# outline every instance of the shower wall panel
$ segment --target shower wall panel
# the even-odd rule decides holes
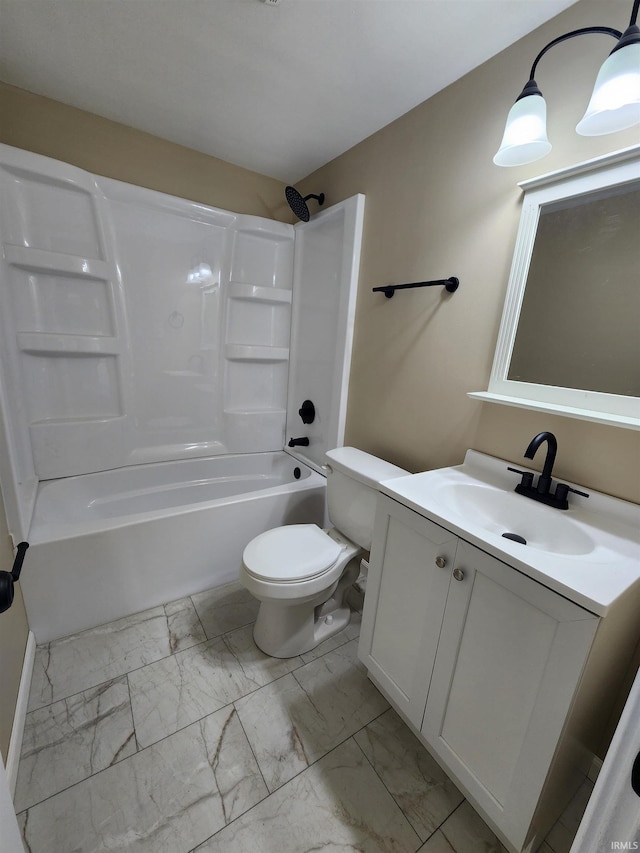
[[[309,222],[296,224],[293,284],[292,351],[295,355],[291,362],[288,386],[287,436],[308,438],[309,446],[296,448],[291,452],[316,470],[322,470],[326,451],[343,444],[362,235],[365,197],[359,194],[315,214]],[[305,400],[311,400],[315,408],[315,417],[311,424],[302,423],[300,410]]]
[[[222,453],[226,451],[223,438],[220,341],[225,300],[224,290],[228,285],[230,247],[236,215],[147,191],[112,180],[98,179],[97,184],[105,196],[116,262],[122,283],[131,357],[133,392],[130,413],[135,424],[126,464]]]
[[[256,217],[242,216],[89,174],[67,164],[7,146],[0,146],[0,296],[2,303],[0,355],[2,362],[0,389],[7,460],[0,463],[3,483],[9,479],[31,494],[37,481],[147,462],[224,453],[282,449],[286,412],[294,227]]]
[[[229,296],[225,335],[224,413],[226,443],[229,448],[238,452],[270,449],[283,446],[286,412],[291,314],[294,234],[292,226],[252,216],[238,217],[233,242]]]
[[[127,445],[131,419],[128,412],[130,363],[120,284],[104,223],[103,203],[91,175],[62,163],[2,145],[0,156],[0,234],[3,252],[0,280],[2,307],[2,401],[13,466],[19,484],[33,477],[43,479],[121,464],[122,448]]]

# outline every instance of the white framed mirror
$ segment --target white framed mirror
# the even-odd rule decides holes
[[[521,219],[488,391],[468,394],[475,398],[640,430],[640,145],[518,184],[524,191]]]

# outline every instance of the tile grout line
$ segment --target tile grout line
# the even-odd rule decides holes
[[[99,690],[107,685],[113,685],[117,682],[126,680],[128,696],[129,696],[129,709],[131,717],[132,732],[135,739],[136,750],[135,754],[140,751],[135,726],[128,675],[125,673],[73,694],[69,696],[28,712],[27,717],[33,714],[59,703],[64,702],[68,709],[67,703],[76,697],[90,691]],[[75,785],[85,781],[100,772],[118,764],[133,756],[128,756],[111,763],[105,767],[78,780],[31,804],[25,808],[20,810],[17,814],[22,814],[32,808]],[[48,749],[51,744],[47,746],[41,747],[38,752]],[[21,747],[21,759],[24,746],[24,735]]]
[[[416,849],[416,853],[428,839],[422,840],[420,836],[402,807],[388,787],[360,745],[355,738],[355,735],[367,728],[371,723],[380,718],[381,714],[369,723],[364,726],[351,736],[355,745],[360,752],[395,804],[405,820],[416,836],[419,845]],[[389,709],[387,709],[383,714],[388,712]]]
[[[272,791],[270,790],[265,778],[261,767],[250,740],[247,734],[235,704],[238,700],[234,700],[232,704],[235,712],[252,754],[254,758],[264,784],[267,791],[267,795],[247,809],[238,815],[231,821],[194,847],[187,853],[195,853],[197,849],[223,831],[228,827],[247,814],[274,795],[289,783],[304,773],[336,749],[348,742],[351,739],[359,750],[361,751],[354,738],[354,733],[344,739],[329,750],[329,751],[312,762],[289,779]],[[334,650],[351,641],[351,639],[358,639],[354,637],[335,647],[324,652],[311,660],[307,662],[303,661],[299,666],[277,678],[263,686],[268,686],[273,684],[291,674],[296,670],[301,668],[309,663],[312,663]],[[386,709],[379,714],[359,729],[359,732],[372,722],[377,719],[390,709]],[[402,813],[408,823],[408,819],[404,815],[404,811]],[[416,833],[420,844],[422,843]],[[257,691],[251,691],[248,695]],[[238,699],[245,698],[244,696]]]
[[[302,662],[300,665],[274,678],[262,685],[258,685],[246,693],[244,693],[236,698],[203,716],[189,722],[174,731],[162,736],[161,738],[141,748],[146,749],[155,744],[161,742],[172,735],[184,730],[186,728],[218,711],[247,697],[252,695],[265,687],[276,684],[279,681],[283,679],[288,675],[293,675],[295,677],[295,672],[310,664],[314,663],[330,653],[358,638],[353,638],[338,646],[325,652],[307,663]],[[225,646],[231,653],[235,660],[237,659],[229,647],[227,643],[223,638],[229,634],[247,627],[247,625],[253,624],[255,623],[247,623],[247,624],[224,634],[218,635],[212,639],[223,639]],[[167,660],[188,652],[200,645],[204,645],[204,643],[200,643],[175,652],[174,654],[159,660]],[[151,666],[161,661],[154,661],[141,667],[137,667],[126,673],[127,679],[130,672],[136,672],[148,666]],[[304,690],[297,679],[295,679],[298,684]],[[213,640],[207,640],[203,642],[210,642]]]
[[[196,847],[191,849],[188,853],[193,853],[201,846],[212,839],[224,830],[259,806],[261,804],[280,791],[292,781],[300,776],[316,764],[353,738],[353,734],[333,747],[324,755],[317,759],[305,768],[297,773],[273,791],[268,793],[268,795],[245,811],[235,817],[234,819],[198,844]]]
[[[260,802],[267,798],[271,793],[265,778],[261,767],[250,740],[247,734],[241,718],[236,706],[235,701],[232,703],[241,728],[246,739],[259,771],[267,792],[267,797],[263,798]]]
[[[115,683],[126,677],[130,712],[136,751],[131,755],[63,788],[22,810],[19,815],[24,815],[27,822],[30,810],[66,791],[83,783],[109,769],[120,764],[183,731],[190,726],[203,721],[209,717],[231,707],[239,722],[244,737],[255,762],[267,793],[262,798],[191,849],[190,853],[194,852],[240,818],[245,816],[302,774],[351,740],[357,748],[358,753],[364,757],[367,766],[371,768],[419,841],[419,849],[431,839],[440,830],[448,846],[452,844],[441,829],[459,809],[466,803],[473,808],[465,797],[433,830],[423,843],[411,821],[376,769],[374,765],[356,739],[356,735],[364,731],[373,723],[389,711],[389,706],[349,735],[345,737],[324,753],[273,790],[269,790],[264,774],[237,709],[237,702],[268,686],[274,685],[288,675],[293,675],[295,681],[302,687],[296,675],[299,670],[316,662],[328,655],[359,639],[358,635],[346,638],[341,642],[306,661],[300,654],[296,664],[292,669],[265,683],[257,686],[237,698],[147,745],[142,748],[139,743],[133,709],[132,690],[129,675],[150,666],[168,660],[220,639],[244,673],[244,669],[226,638],[251,626],[254,622],[247,622],[209,637],[191,596],[179,600],[188,600],[197,621],[206,639],[195,642],[191,645],[170,652],[157,659],[117,674],[102,681],[30,710],[29,714],[49,708],[59,702],[65,702],[86,692],[98,689],[102,686]],[[51,659],[51,642],[40,647]],[[556,853],[555,849],[545,837],[543,842],[552,853]],[[190,632],[185,638],[187,640],[195,634]],[[504,853],[502,844],[499,849]],[[168,602],[163,608],[174,602]],[[456,848],[454,853],[460,853]],[[195,628],[195,620],[192,627]]]
[[[199,723],[211,716],[231,707],[241,723],[239,715],[237,713],[234,702],[230,702],[217,709],[189,723],[177,730],[168,734],[148,745],[143,747],[138,747],[137,751],[131,755],[121,760],[115,764],[109,765],[82,779],[78,780],[35,803],[25,809],[21,810],[18,814],[22,814],[56,796],[99,775],[112,768],[130,760],[174,736],[189,727]],[[133,721],[134,731],[136,738],[136,745],[138,745],[137,734],[135,731],[135,721]],[[262,777],[262,773],[258,763],[258,767]],[[251,745],[249,741],[249,745],[252,750]]]
[[[211,637],[205,635],[206,639],[197,642],[155,659],[116,674],[111,677],[85,687],[40,706],[31,709],[28,713],[49,707],[59,701],[63,701],[79,694],[98,687],[109,682],[125,677],[132,673],[166,660],[168,660],[205,644],[221,638],[228,634],[238,631],[255,623],[249,622],[235,628],[230,631],[221,633]]]
[[[162,609],[164,613],[165,621],[167,616],[165,608],[180,601],[189,601],[198,622],[206,639],[201,640],[185,648],[174,651],[169,650],[169,654],[164,654],[158,658],[131,669],[119,672],[109,678],[103,679],[95,684],[91,684],[70,694],[64,695],[29,710],[29,712],[48,707],[56,702],[81,693],[105,683],[111,681],[152,664],[172,657],[180,652],[194,647],[232,632],[246,627],[251,624],[254,624],[255,620],[246,622],[236,626],[228,631],[223,631],[210,637],[206,631],[191,595],[147,609],[126,617],[122,619],[132,619],[149,611]],[[87,629],[76,634],[72,634],[48,642],[36,647],[36,653],[46,650],[50,661],[52,645],[56,643],[63,643],[73,638],[103,629],[107,626],[114,623],[104,623],[104,624]],[[118,634],[132,626],[126,626],[118,629]],[[149,620],[145,619],[133,624],[136,625]],[[166,637],[170,648],[169,636]],[[49,665],[48,663],[44,670],[48,670]],[[117,622],[122,620],[113,620]]]
[[[153,610],[160,607],[164,608],[179,601],[188,600],[192,607],[198,622],[206,639],[197,642],[183,648],[172,651],[148,662],[124,671],[118,672],[110,677],[101,680],[68,694],[59,697],[36,707],[30,709],[28,713],[48,707],[58,702],[99,686],[106,683],[128,675],[145,667],[173,657],[176,655],[205,644],[206,643],[226,636],[249,626],[255,624],[255,620],[242,623],[227,631],[223,631],[219,633],[209,636],[206,630],[193,600],[192,596],[186,596],[185,598],[176,600],[150,609]],[[62,642],[67,640],[71,637],[78,636],[102,628],[112,623],[105,623],[105,625],[97,626],[93,629],[88,629],[76,635],[69,635],[50,642],[36,648],[36,653],[47,648],[50,659],[52,643]],[[304,660],[301,655],[295,656],[300,658],[301,663],[292,670],[292,672],[324,656],[330,652],[345,645],[352,640],[357,638],[346,639],[341,643],[315,657],[308,661]],[[147,612],[141,610],[138,614],[132,614],[132,617]]]
[[[195,603],[193,599],[193,595],[189,595],[188,598],[192,606],[204,635],[207,637],[207,633]]]
[[[131,694],[129,678],[129,674],[140,670],[147,666],[150,666],[162,660],[166,660],[174,657],[177,655],[187,651],[212,640],[222,638],[225,634],[220,634],[213,638],[201,642],[175,652],[157,660],[143,665],[140,667],[135,667],[131,670],[115,677],[111,679],[108,679],[98,685],[91,686],[79,691],[63,699],[55,700],[55,702],[50,703],[50,705],[55,704],[60,701],[65,701],[68,699],[81,694],[89,690],[95,689],[103,684],[107,684],[119,680],[126,678],[129,695],[133,728],[136,741],[137,751],[130,756],[128,756],[116,764],[120,764],[127,761],[137,755],[166,740],[176,734],[184,730],[190,726],[200,722],[210,716],[232,705],[237,716],[250,748],[258,766],[262,778],[265,783],[265,786],[268,792],[267,797],[274,793],[282,787],[282,785],[277,788],[273,791],[270,791],[263,774],[259,763],[248,738],[241,720],[234,703],[256,692],[264,687],[274,684],[288,675],[293,673],[295,670],[285,673],[269,682],[264,685],[259,686],[245,694],[230,702],[199,718],[188,723],[176,730],[143,747],[140,747],[138,740],[134,714],[133,713],[133,703],[131,700]],[[69,790],[77,785],[81,784],[107,770],[116,765],[110,765],[96,772],[63,788],[22,810],[19,814],[24,814],[30,810],[63,792]],[[312,663],[334,650],[341,647],[352,640],[348,640],[339,646],[329,650],[311,661],[308,663]],[[246,624],[233,629],[226,634],[231,633],[254,623],[246,623]],[[342,741],[330,750],[331,751],[347,741],[351,735]],[[295,668],[297,670],[307,665],[304,661],[301,665]],[[308,765],[306,769],[319,761],[323,756],[320,758]],[[300,770],[295,776],[291,777],[293,779],[305,770]],[[45,708],[50,706],[49,705],[41,707]],[[380,713],[385,713],[386,710]],[[40,708],[34,710],[40,710]],[[287,784],[286,782],[282,784]]]
[[[269,796],[273,795],[291,781],[301,775],[320,761],[324,759],[328,755],[336,749],[349,741],[349,740],[354,738],[355,734],[361,731],[389,710],[389,707],[379,714],[372,718],[369,722],[365,724],[359,729],[355,732],[349,735],[344,738],[325,753],[317,758],[306,766],[277,787],[271,792],[267,784],[267,789],[269,792]],[[262,771],[260,767],[261,774],[262,776]],[[285,675],[291,674],[290,672]],[[354,739],[354,743],[357,744]],[[358,744],[358,748],[361,749],[359,746]],[[259,768],[260,766],[258,761]],[[283,678],[286,676],[282,676]],[[265,784],[266,786],[266,779]],[[243,729],[244,732],[244,726]],[[252,750],[253,753],[253,747]]]
[[[464,853],[464,851],[457,851],[453,845],[442,830],[442,828],[447,821],[460,809],[467,800],[464,798],[461,803],[460,802],[447,817],[446,819],[442,821],[434,831],[430,837],[431,838],[436,832],[441,831],[442,834],[446,842],[451,848],[455,853]]]
[[[133,731],[135,739],[136,747],[136,754],[141,751],[141,750],[137,734],[136,724],[134,715],[133,710],[133,704],[131,692],[131,687],[129,679],[129,673],[126,673],[125,677],[126,679],[129,696],[129,701],[130,709]]]

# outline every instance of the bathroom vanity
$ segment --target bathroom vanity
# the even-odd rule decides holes
[[[568,511],[552,509],[513,492],[515,481],[505,462],[470,450],[462,466],[403,477],[384,483],[379,496],[359,652],[371,678],[511,851],[534,851],[579,784],[601,742],[611,709],[639,637],[640,573],[639,507],[604,495],[576,496]],[[503,537],[503,533],[515,534],[527,544]]]

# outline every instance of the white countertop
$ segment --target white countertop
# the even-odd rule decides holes
[[[640,506],[579,486],[575,487],[590,494],[588,499],[569,493],[569,510],[559,510],[513,492],[520,476],[507,470],[508,462],[469,449],[462,465],[387,480],[380,484],[380,491],[592,612],[604,616],[616,600],[631,589],[640,594]],[[517,533],[527,540],[527,545],[503,538],[503,532]],[[512,465],[523,470],[532,470],[519,465]]]

